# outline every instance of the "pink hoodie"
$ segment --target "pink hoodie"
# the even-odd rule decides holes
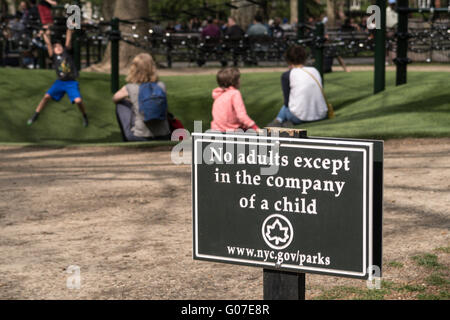
[[[248,116],[240,91],[233,87],[230,87],[226,89],[220,87],[213,90],[212,95],[213,99],[215,100],[213,105],[212,112],[213,121],[211,123],[211,129],[223,132],[228,131],[235,130],[240,128],[247,129],[255,126],[255,122]]]

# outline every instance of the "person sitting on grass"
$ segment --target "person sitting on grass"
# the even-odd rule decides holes
[[[322,120],[327,118],[328,114],[328,108],[322,86],[322,79],[319,72],[313,67],[305,67],[304,65],[307,59],[307,54],[303,47],[298,45],[294,45],[287,49],[285,56],[287,62],[289,66],[289,70],[282,74],[281,80],[284,99],[284,104],[276,118],[267,126],[272,127],[292,127],[301,123]]]
[[[72,104],[76,104],[81,112],[83,117],[83,126],[88,128],[88,119],[79,88],[79,83],[75,80],[78,76],[78,71],[75,66],[72,56],[68,52],[71,48],[71,43],[73,30],[68,29],[66,33],[66,38],[65,49],[59,41],[52,45],[50,38],[50,31],[48,28],[44,33],[44,38],[47,48],[49,56],[53,61],[53,66],[56,71],[58,78],[44,96],[38,106],[34,115],[28,121],[28,125],[31,125],[36,122],[40,114],[51,99],[59,102],[67,92],[67,94]]]
[[[259,128],[253,120],[247,114],[246,108],[239,90],[240,86],[240,71],[236,68],[224,68],[217,73],[217,82],[219,87],[213,90],[212,95],[214,101],[212,109],[212,115],[213,119],[211,123],[211,129],[213,130],[222,132],[233,131],[240,129],[246,130],[249,129],[258,130]]]
[[[171,133],[168,118],[166,91],[165,84],[158,80],[156,64],[151,55],[145,53],[141,53],[134,58],[131,64],[126,80],[128,84],[114,94],[113,100],[116,105],[116,115],[122,134],[124,142],[125,141],[171,140]],[[159,110],[150,110],[158,115],[153,119],[146,121],[146,116],[140,107],[140,102],[143,102],[142,97],[145,97],[145,90],[148,90],[149,99],[151,100],[151,107]],[[152,95],[155,99],[151,99]]]

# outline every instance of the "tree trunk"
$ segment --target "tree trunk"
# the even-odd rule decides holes
[[[112,0],[115,2],[114,7],[113,16],[123,20],[134,20],[149,16],[148,15],[149,9],[147,0]],[[119,66],[121,73],[125,72],[134,57],[138,54],[144,52],[144,50],[124,42],[120,40],[119,59],[120,59]],[[132,41],[131,34],[137,34],[141,37],[147,34],[148,30],[145,23],[139,22],[140,23],[130,24],[120,23],[120,29],[122,34],[122,38],[127,38]],[[102,62],[97,65],[92,66],[91,70],[97,70],[99,71],[108,72],[110,68],[111,58],[111,45],[109,44],[104,54]],[[110,8],[103,6],[103,14],[107,13]],[[135,26],[135,31],[131,28]],[[104,21],[108,21],[106,17]]]
[[[102,8],[101,8],[103,19],[104,17],[105,21],[110,21],[112,18],[114,14],[115,4],[116,0],[106,0],[102,1]]]
[[[15,1],[13,0],[6,0],[7,7],[8,11],[7,11],[9,15],[14,15],[16,14],[16,10]]]
[[[232,4],[237,7],[239,8],[237,9],[233,9],[231,10],[231,14],[236,20],[237,24],[241,26],[245,31],[249,25],[252,24],[255,16],[258,12],[258,6],[247,1],[233,1]]]
[[[290,0],[290,23],[293,24],[298,22],[298,0]]]
[[[336,25],[336,21],[335,10],[336,0],[327,0],[326,12],[328,20],[327,25],[329,27],[333,27]]]
[[[139,19],[143,17],[148,17],[149,8],[148,5],[148,0],[116,0],[116,3],[114,12],[114,16],[126,20],[132,20]],[[126,43],[122,42],[120,44],[120,68],[124,68],[128,66],[136,55],[144,51],[143,50]],[[135,23],[136,30],[132,30],[133,25],[125,24],[121,24],[120,30],[125,38],[129,34],[138,34],[141,38],[148,33],[148,29],[146,27],[147,23]]]

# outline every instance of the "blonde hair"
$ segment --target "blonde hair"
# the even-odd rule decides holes
[[[151,55],[146,53],[141,53],[136,56],[133,60],[130,67],[126,80],[129,83],[137,83],[154,82],[158,81],[158,78],[156,64],[153,59]]]

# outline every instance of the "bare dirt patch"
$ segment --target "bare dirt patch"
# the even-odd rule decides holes
[[[261,269],[192,261],[191,195],[190,166],[173,166],[168,151],[147,149],[94,147],[53,149],[22,147],[0,147],[0,299],[258,299],[262,298],[262,273]],[[450,207],[450,139],[407,139],[387,141],[386,145],[384,227],[384,279],[401,284],[423,284],[428,271],[416,265],[410,257],[423,253],[432,252],[436,247],[449,247]],[[364,287],[364,281],[313,275],[307,275],[307,299],[314,298],[336,285]],[[81,268],[81,290],[66,289],[67,268],[75,264]],[[448,268],[450,264],[448,252],[439,252],[439,262]],[[406,293],[388,294],[387,298],[414,298],[416,294]]]

